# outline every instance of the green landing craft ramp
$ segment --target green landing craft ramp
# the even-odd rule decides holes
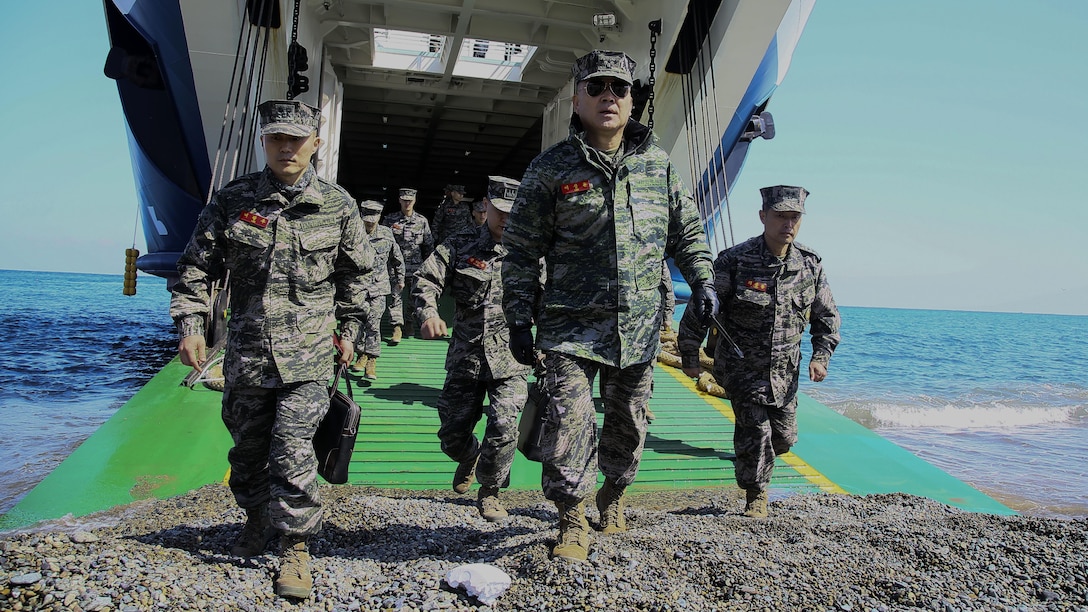
[[[221,394],[199,385],[191,389],[180,384],[189,370],[176,359],[161,370],[133,398],[0,519],[0,529],[21,528],[43,520],[84,515],[139,500],[175,496],[210,483],[225,483],[230,439],[220,419]],[[350,471],[349,484],[411,489],[449,489],[455,465],[439,449],[436,402],[445,377],[444,362],[448,342],[405,338],[398,346],[383,346],[375,382],[353,376],[354,395],[362,410],[360,429]],[[900,492],[922,496],[971,511],[1011,515],[1011,509],[836,412],[802,394],[798,409],[799,441],[792,452],[778,459],[771,487],[772,495],[791,492],[825,492],[857,494]],[[732,445],[733,415],[728,401],[700,392],[680,370],[658,364],[651,407],[657,417],[649,427],[640,473],[631,491],[735,486]],[[512,471],[511,489],[540,489],[540,465],[517,455]]]

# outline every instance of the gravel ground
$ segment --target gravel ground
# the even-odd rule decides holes
[[[140,502],[83,518],[47,522],[30,530],[0,533],[0,609],[5,610],[651,610],[1082,610],[1088,612],[1088,521],[972,514],[911,495],[798,495],[772,500],[770,519],[743,518],[738,492],[732,488],[628,495],[628,532],[609,536],[594,533],[588,564],[548,559],[557,524],[555,509],[535,491],[503,494],[513,519],[499,526],[485,522],[475,512],[475,491],[462,497],[446,491],[404,491],[345,486],[324,488],[327,512],[324,532],[312,541],[314,596],[303,602],[280,599],[271,590],[279,560],[274,552],[248,560],[233,558],[228,551],[244,517],[223,485],[212,485],[173,499]],[[490,608],[443,581],[446,571],[465,563],[489,563],[512,576],[512,585]]]

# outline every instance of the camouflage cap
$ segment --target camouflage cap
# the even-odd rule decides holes
[[[417,190],[414,188],[403,187],[399,189],[399,199],[412,199],[416,198]]]
[[[510,212],[520,184],[519,181],[505,177],[499,176],[489,176],[487,199],[498,209],[503,212]]]
[[[319,109],[296,100],[269,100],[260,104],[257,108],[262,135],[277,133],[301,137],[307,136],[317,130],[320,124],[320,113]]]
[[[632,59],[623,52],[600,50],[595,50],[577,59],[572,67],[572,75],[576,83],[592,78],[610,76],[630,84],[634,82],[633,74],[636,64]]]
[[[368,222],[378,222],[385,206],[380,202],[373,200],[366,200],[359,203],[360,210],[362,215],[363,221]]]
[[[451,192],[457,192],[463,194],[467,193],[464,185],[456,184],[448,184],[445,188],[446,191]]]
[[[487,212],[486,202],[482,199],[471,203],[471,207],[473,212]]]
[[[762,210],[787,211],[805,213],[804,202],[809,192],[802,187],[794,186],[779,185],[760,189],[763,201]]]

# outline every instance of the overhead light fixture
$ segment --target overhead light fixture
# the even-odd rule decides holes
[[[604,13],[600,14],[595,14],[591,20],[595,28],[606,28],[610,29],[616,27],[616,17],[614,13]]]
[[[620,31],[620,27],[617,20],[615,13],[601,13],[593,15],[592,23],[599,36],[599,42],[604,42],[608,32],[615,31]]]
[[[466,150],[464,154],[465,156],[469,156],[471,153],[471,151],[470,150]]]
[[[388,122],[388,116],[384,116],[384,114],[381,118],[383,124],[387,124]]]
[[[383,143],[382,146],[383,149],[387,149],[388,147],[388,145]]]

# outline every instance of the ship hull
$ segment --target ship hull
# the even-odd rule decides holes
[[[519,3],[519,13],[497,18],[482,0],[451,8],[444,2],[421,0],[406,10],[401,3],[303,2],[299,29],[289,28],[288,4],[272,0],[104,0],[112,47],[105,72],[116,81],[125,116],[148,253],[138,260],[142,271],[170,278],[208,195],[232,176],[263,166],[253,130],[252,103],[286,87],[290,71],[285,50],[293,39],[310,49],[310,90],[299,98],[322,108],[325,118],[316,168],[325,177],[341,183],[357,197],[393,201],[400,185],[419,185],[422,202],[436,199],[447,180],[477,189],[488,174],[517,175],[537,152],[566,135],[572,89],[568,71],[572,59],[596,46],[621,49],[640,60],[635,76],[643,83],[655,80],[653,106],[642,110],[696,197],[714,251],[730,245],[723,219],[730,189],[756,139],[774,136],[765,109],[784,74],[813,2],[802,0],[667,0],[657,3],[566,2],[575,17],[559,15],[548,1]],[[204,387],[179,385],[189,371],[175,359],[0,521],[0,528],[22,527],[41,520],[78,516],[143,499],[171,497],[207,484],[226,482],[229,437],[219,418],[220,393]],[[436,402],[444,377],[445,343],[410,338],[383,354],[381,380],[362,382],[360,433],[349,473],[349,484],[418,489],[448,488],[454,466],[439,450]],[[772,489],[797,492],[913,493],[971,510],[1009,514],[1006,507],[804,395],[799,405],[800,442],[776,464]],[[679,370],[663,366],[655,374],[654,413],[639,476],[631,490],[733,486],[732,412],[727,401],[699,392]],[[540,486],[540,465],[517,457],[510,487],[533,490]],[[616,9],[617,26],[585,26],[601,7]],[[431,29],[420,38],[395,33],[424,22]],[[690,292],[674,274],[679,302]],[[651,37],[645,27],[660,18],[660,32]],[[484,36],[501,43],[479,50]],[[394,48],[422,43],[422,52]],[[260,67],[261,82],[245,79]]]

